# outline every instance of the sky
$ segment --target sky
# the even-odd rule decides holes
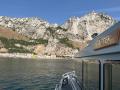
[[[55,23],[62,24],[71,17],[75,16],[79,16],[79,17],[84,15],[92,11],[101,12],[103,12],[109,15],[118,20],[120,20],[120,0],[0,0],[0,16],[18,17],[38,17],[48,21],[51,23]]]

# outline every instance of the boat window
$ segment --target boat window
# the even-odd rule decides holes
[[[77,62],[77,59],[74,63],[74,68],[76,69],[74,69],[78,79],[79,79],[81,83],[82,81],[82,60],[78,60]]]
[[[100,65],[99,61],[95,60],[97,61],[93,60],[86,61],[85,59],[83,66],[84,64],[83,69],[83,84],[84,90],[99,90],[99,81],[100,83],[99,78],[99,65],[100,67],[99,63]]]
[[[104,66],[104,90],[120,90],[120,61],[111,61],[107,62]]]
[[[62,84],[62,86],[64,86],[68,84],[68,78],[64,78]]]
[[[62,84],[62,90],[73,90],[71,84],[69,83],[67,78],[64,78]]]
[[[120,90],[120,60],[119,62],[113,63],[112,66],[112,90]]]
[[[111,90],[112,88],[111,89],[112,84],[111,80],[112,82],[112,64],[110,63],[105,63],[104,66],[104,90]]]

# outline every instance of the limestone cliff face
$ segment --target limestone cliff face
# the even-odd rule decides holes
[[[0,18],[0,26],[9,28],[16,32],[17,32],[30,38],[35,39],[43,39],[48,40],[48,43],[44,45],[42,43],[40,46],[40,44],[33,46],[29,46],[32,47],[37,47],[31,50],[35,51],[35,53],[44,55],[48,55],[65,56],[71,56],[79,50],[83,49],[88,43],[88,41],[92,40],[92,38],[91,36],[95,33],[101,34],[99,33],[101,33],[110,27],[118,21],[115,20],[111,17],[102,13],[91,12],[91,13],[85,15],[81,17],[72,17],[68,20],[62,25],[55,24],[51,24],[48,22],[44,20],[37,18],[13,18],[2,16]],[[40,49],[43,47],[44,47],[44,49]],[[29,48],[28,46],[27,48]]]
[[[107,29],[115,23],[117,22],[111,17],[102,13],[101,13],[92,12],[82,17],[73,17],[71,18],[67,21],[65,23],[63,26],[63,27],[67,28],[70,33],[77,34],[83,37],[84,38],[90,39],[90,40],[92,39],[91,35],[95,34],[93,33],[97,33],[99,34],[106,30]]]
[[[0,18],[0,25],[5,27],[13,29],[13,30],[18,32],[29,37],[36,38],[42,38],[44,34],[44,32],[45,32],[47,27],[49,27],[49,23],[47,21],[37,18],[13,18],[2,16]]]

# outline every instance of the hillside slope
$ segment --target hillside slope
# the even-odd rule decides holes
[[[24,40],[29,40],[29,38],[28,37],[18,33],[18,32],[12,30],[7,28],[1,27],[0,28],[0,37],[5,37],[3,38],[11,39]]]

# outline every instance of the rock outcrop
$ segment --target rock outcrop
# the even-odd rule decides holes
[[[47,27],[49,27],[49,23],[48,22],[38,18],[13,18],[2,16],[0,18],[0,25],[5,27],[13,29],[13,30],[18,32],[29,37],[34,38],[42,38],[44,34],[44,32],[45,32]]]
[[[84,16],[80,17],[73,17],[68,20],[68,22],[67,20],[63,26],[64,28],[68,29],[69,32],[75,34],[75,35],[79,35],[86,39],[90,39],[91,41],[92,37],[91,36],[95,33],[101,34],[99,33],[101,33],[117,22],[116,20],[115,20],[111,17],[102,13],[101,13],[92,12]]]

